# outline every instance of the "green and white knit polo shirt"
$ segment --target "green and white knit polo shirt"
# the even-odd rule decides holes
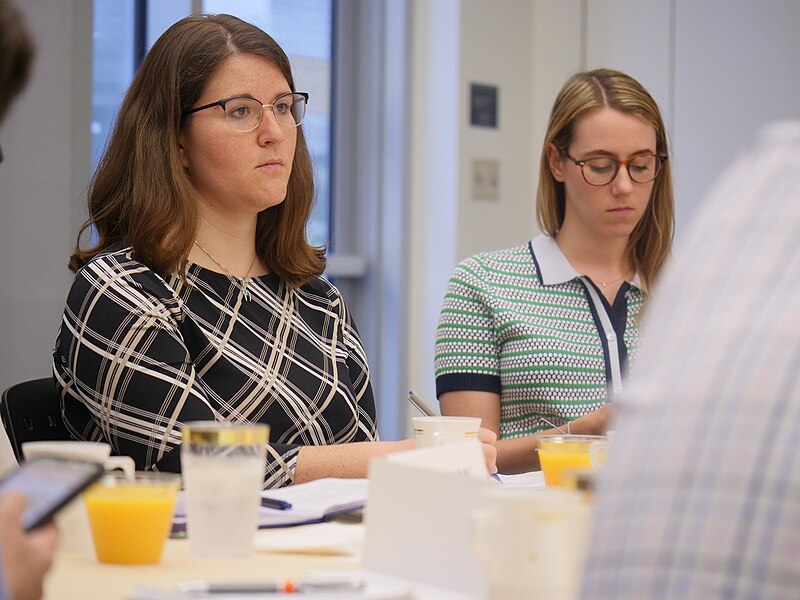
[[[610,393],[620,393],[628,360],[633,360],[638,343],[638,317],[646,301],[635,276],[632,283],[623,283],[613,305],[609,305],[594,283],[574,270],[552,237],[541,235],[529,243],[508,249],[476,255],[461,262],[451,277],[438,325],[435,353],[437,396],[450,391],[472,390],[499,393],[501,398],[500,437],[525,436],[550,427],[539,420],[542,416],[558,425],[595,410],[608,400]]]

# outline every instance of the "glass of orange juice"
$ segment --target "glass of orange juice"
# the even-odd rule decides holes
[[[590,435],[552,435],[538,437],[538,450],[540,463],[547,486],[563,486],[563,471],[573,469],[589,469],[596,468],[598,457],[605,454],[598,451],[606,448],[608,439],[604,436]]]
[[[120,474],[108,473],[86,491],[83,495],[91,529],[96,555],[99,562],[114,564],[154,564],[160,561],[165,541],[169,533],[180,483],[180,476],[175,474],[137,472],[132,480]]]

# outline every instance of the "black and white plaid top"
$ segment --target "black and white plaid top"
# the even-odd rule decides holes
[[[180,424],[190,421],[207,420],[268,423],[271,427],[265,488],[291,484],[301,445],[326,445],[377,439],[374,401],[365,351],[339,291],[323,278],[314,278],[297,290],[289,290],[275,274],[253,278],[248,287],[252,300],[242,300],[241,282],[190,263],[185,284],[178,274],[164,279],[133,257],[130,247],[99,255],[78,271],[71,289],[54,349],[54,374],[61,393],[66,424],[75,439],[107,441],[116,453],[133,457],[138,469],[179,472]]]

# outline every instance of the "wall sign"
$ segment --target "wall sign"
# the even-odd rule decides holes
[[[470,124],[473,126],[493,128],[497,128],[498,124],[498,87],[494,86],[478,84],[470,84]]]

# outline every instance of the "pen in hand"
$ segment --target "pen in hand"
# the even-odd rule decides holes
[[[426,402],[412,390],[409,390],[409,400],[412,405],[420,411],[423,415],[428,416],[438,416],[437,412]]]

